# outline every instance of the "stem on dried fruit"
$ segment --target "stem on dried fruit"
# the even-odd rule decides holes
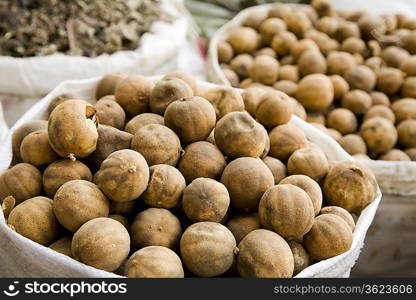
[[[239,248],[237,247],[235,247],[233,251],[234,255],[237,255],[239,252]]]
[[[137,170],[136,166],[134,164],[132,167],[131,165],[128,169],[128,172],[133,173],[135,173]]]
[[[361,176],[365,176],[364,175],[362,171],[359,167],[352,167],[351,170]]]

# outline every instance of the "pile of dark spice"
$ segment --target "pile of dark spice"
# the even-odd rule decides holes
[[[110,54],[122,50],[129,50],[136,49],[139,45],[141,35],[149,30],[153,22],[157,20],[170,21],[170,17],[160,10],[161,0],[73,0],[69,1],[55,0],[0,0],[0,56],[22,57],[41,56],[57,53],[93,57],[106,53]]]

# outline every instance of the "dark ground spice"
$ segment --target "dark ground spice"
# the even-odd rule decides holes
[[[18,57],[43,56],[59,52],[70,55],[78,55],[93,57],[105,53],[111,54],[117,51],[134,49],[139,46],[140,38],[143,33],[148,32],[152,23],[157,20],[170,21],[170,17],[161,11],[160,6],[161,0],[72,0],[68,1],[58,0],[0,0],[0,55]]]

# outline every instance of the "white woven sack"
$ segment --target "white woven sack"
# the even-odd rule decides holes
[[[161,9],[174,17],[174,21],[170,23],[157,21],[152,24],[150,32],[145,33],[141,38],[139,48],[131,51],[119,51],[110,55],[104,54],[94,58],[56,54],[41,57],[19,58],[0,56],[0,94],[12,94],[23,95],[27,97],[42,96],[49,92],[64,80],[85,79],[116,71],[124,72],[128,74],[138,73],[147,75],[158,74],[153,72],[163,65],[171,58],[177,56],[186,41],[189,23],[186,17],[182,12],[182,0],[163,0]]]
[[[367,166],[372,170],[376,177],[379,185],[383,193],[396,195],[409,196],[416,195],[416,162],[396,162],[360,159],[359,161]],[[231,30],[241,25],[245,18],[253,12],[264,12],[268,11],[272,4],[266,4],[248,8],[243,10],[230,21],[223,26],[216,32],[211,41],[209,47],[207,67],[207,79],[212,82],[229,86],[232,86],[226,78],[223,73],[218,62],[217,49],[218,42],[226,40]],[[385,12],[391,14],[395,12],[408,13],[405,9],[408,4],[404,1],[395,1],[397,10],[390,10],[392,3],[391,1],[377,1],[376,5],[374,0],[368,1],[378,8],[378,13]],[[374,7],[368,5],[367,1],[354,1],[355,6],[344,3],[348,1],[339,0],[334,2],[342,8],[344,7],[349,9],[360,8],[359,3],[363,4],[362,8]],[[413,11],[411,14],[416,15]],[[382,3],[386,3],[384,7]]]
[[[416,17],[416,0],[393,0],[395,1],[387,0],[332,0],[332,1],[337,8],[342,10],[361,9],[367,10],[373,13],[378,14],[385,14],[402,13],[407,15],[412,18]]]
[[[72,259],[40,245],[16,233],[6,226],[3,214],[0,211],[0,256],[2,260],[0,267],[0,276],[31,277],[108,277],[116,275],[87,266]],[[381,194],[379,190],[375,200],[363,210],[357,222],[353,237],[353,243],[351,248],[348,252],[327,260],[322,261],[309,267],[300,273],[297,277],[348,277],[350,271],[358,257],[367,231],[373,219],[381,198]],[[68,92],[72,92],[88,99],[94,99],[96,85],[100,77],[91,79],[75,81],[66,81],[62,83],[44,98],[33,106],[11,129],[5,142],[0,146],[0,173],[4,172],[8,167],[12,158],[11,135],[16,128],[29,121],[47,118],[47,108],[56,95]],[[350,156],[333,140],[299,118],[293,117],[291,122],[301,128],[310,140],[320,146],[330,160],[351,160]],[[201,81],[199,85],[202,90],[215,86]],[[159,78],[152,77],[153,81]]]
[[[8,127],[5,121],[4,116],[3,109],[1,103],[0,104],[0,145],[5,138],[6,138],[8,131]]]

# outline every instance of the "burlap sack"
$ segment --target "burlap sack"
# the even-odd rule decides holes
[[[11,276],[32,277],[36,276],[47,277],[107,277],[115,275],[85,265],[40,245],[16,233],[6,226],[3,214],[0,212],[0,256],[2,260],[0,267],[0,276]],[[353,237],[353,244],[349,251],[331,259],[325,260],[311,266],[300,273],[297,277],[348,277],[351,269],[358,257],[367,231],[372,221],[381,199],[381,194],[378,190],[375,200],[363,210],[357,222]],[[95,88],[99,78],[75,81],[66,81],[62,83],[44,98],[33,106],[11,129],[6,141],[0,146],[0,174],[9,166],[12,157],[11,144],[11,135],[16,128],[30,120],[45,119],[47,115],[47,107],[56,96],[63,93],[70,92],[80,95],[87,99],[93,99],[95,94]],[[320,146],[330,160],[351,160],[350,156],[333,140],[299,118],[293,117],[291,122],[301,128],[310,140]],[[215,86],[208,83],[200,82],[201,90]]]

